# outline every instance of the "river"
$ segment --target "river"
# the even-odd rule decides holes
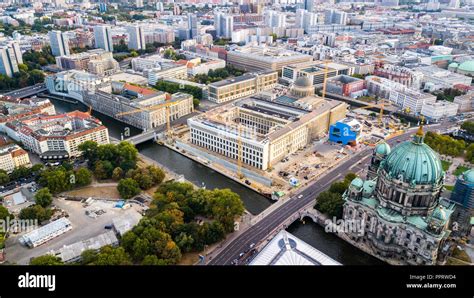
[[[229,188],[233,191],[239,194],[247,210],[254,215],[260,213],[272,204],[270,200],[232,180],[200,164],[189,159],[174,151],[150,141],[136,146],[140,153],[154,160],[170,169],[176,173],[184,175],[187,180],[192,182],[199,186],[204,185],[209,189],[218,188]],[[336,236],[325,232],[322,227],[307,219],[304,224],[298,221],[288,227],[288,231],[296,236],[344,265],[366,265],[383,264],[379,260],[363,252],[342,240]],[[105,115],[93,111],[92,115],[101,120],[104,125],[109,129],[109,136],[119,139],[122,133],[129,131],[131,136],[136,135],[142,131],[133,127],[128,130],[127,125]],[[55,107],[57,113],[63,113],[75,110],[87,111],[87,107],[81,104],[73,104],[56,100],[51,100]]]

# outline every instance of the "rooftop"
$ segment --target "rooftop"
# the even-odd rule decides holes
[[[251,262],[250,265],[342,265],[325,254],[284,230],[282,230],[261,250]]]

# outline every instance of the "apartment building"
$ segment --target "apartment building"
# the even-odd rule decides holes
[[[390,93],[389,100],[398,106],[412,114],[419,114],[424,104],[432,103],[436,103],[436,96],[432,95],[433,94],[419,92],[415,90],[407,89],[402,91],[400,90],[392,90]]]
[[[66,159],[79,156],[82,152],[78,150],[78,146],[86,141],[93,141],[99,144],[109,144],[109,139],[108,130],[99,120],[84,112],[76,111],[58,115],[37,115],[22,119],[6,123],[7,130],[6,131],[9,136],[16,141],[21,142],[27,150],[39,155],[41,159],[49,160]]]
[[[436,102],[423,104],[420,114],[424,116],[430,120],[437,120],[450,117],[457,115],[459,107],[458,104],[446,101],[438,101]]]
[[[235,78],[223,80],[215,83],[209,84],[209,91],[208,98],[209,100],[217,103],[221,103],[240,98],[252,95],[261,91],[271,89],[277,84],[278,78],[278,73],[275,71],[260,71],[262,72],[251,73],[247,73],[241,76]]]
[[[63,70],[83,70],[93,74],[101,76],[110,75],[118,71],[120,67],[118,62],[113,58],[113,54],[102,49],[94,49],[86,52],[63,56],[56,57],[56,62],[57,66]]]
[[[27,152],[19,146],[15,144],[9,144],[0,147],[0,168],[8,173],[21,166],[27,167],[31,166],[30,160]]]
[[[155,68],[148,71],[148,83],[151,85],[155,85],[160,78],[165,78],[188,79],[188,69],[186,64],[180,64],[173,62],[161,62],[159,68]]]

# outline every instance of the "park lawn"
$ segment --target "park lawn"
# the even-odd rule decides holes
[[[462,166],[458,166],[454,172],[454,175],[457,176],[461,175],[463,173],[468,170],[469,170],[469,168]]]
[[[448,161],[441,160],[443,170],[446,172],[449,168],[452,163]]]

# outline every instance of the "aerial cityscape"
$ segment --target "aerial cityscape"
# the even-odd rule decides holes
[[[159,0],[2,0],[0,10],[0,265],[240,265],[321,265],[325,266],[378,265],[474,265],[474,0],[207,0],[199,1]]]

